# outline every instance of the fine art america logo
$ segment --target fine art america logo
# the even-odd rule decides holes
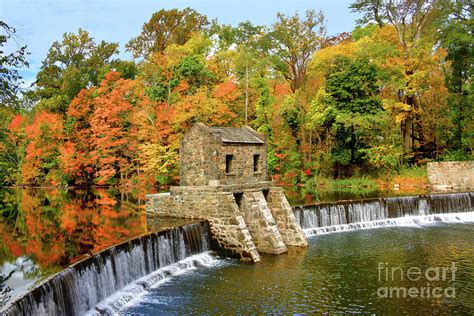
[[[391,266],[387,263],[383,262],[378,262],[378,281],[386,286],[378,287],[377,294],[379,298],[424,298],[428,299],[433,298],[455,298],[455,286],[444,287],[435,285],[441,284],[454,284],[456,277],[456,263],[452,262],[450,266],[444,266],[430,267],[422,269],[418,267],[403,268],[398,266]],[[394,286],[400,283],[407,284],[407,282],[413,282],[413,286],[408,287],[402,286]]]

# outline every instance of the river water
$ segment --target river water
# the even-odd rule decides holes
[[[350,203],[343,207],[331,204],[297,209],[297,217],[309,237],[309,247],[305,249],[291,248],[288,254],[277,256],[263,256],[261,263],[250,265],[204,253],[199,257],[155,273],[139,282],[140,292],[132,287],[133,296],[125,290],[115,295],[118,299],[101,302],[99,310],[112,310],[120,314],[193,313],[308,313],[323,312],[392,314],[396,312],[411,314],[465,314],[474,313],[474,221],[472,195],[462,194],[454,200],[437,195],[424,198],[396,198],[366,204]],[[125,192],[116,190],[68,191],[40,189],[24,190],[0,190],[0,309],[49,276],[112,245],[190,221],[147,220],[144,210],[144,195],[150,191]],[[353,220],[364,221],[364,225],[352,225]],[[466,214],[456,215],[457,208]],[[402,220],[390,219],[402,215]],[[448,214],[442,214],[445,207]]]
[[[68,266],[108,247],[132,238],[167,227],[189,222],[185,220],[168,221],[163,220],[147,221],[145,213],[145,202],[144,197],[148,190],[144,192],[136,191],[128,192],[109,189],[97,189],[88,191],[49,189],[0,189],[0,309],[20,295],[37,282],[52,274],[60,271]]]
[[[354,231],[310,237],[308,249],[291,249],[288,254],[277,256],[263,256],[261,263],[252,265],[243,264],[225,258],[226,264],[217,267],[197,269],[170,279],[137,299],[123,313],[128,315],[161,313],[184,314],[192,313],[199,314],[217,313],[222,314],[252,314],[258,312],[272,314],[354,313],[387,315],[398,314],[421,315],[434,314],[438,315],[453,314],[465,315],[474,313],[474,224],[447,224],[439,223],[421,227],[401,227]],[[389,291],[395,288],[406,289],[414,288],[420,291],[424,288],[423,295],[403,296],[403,292],[392,292],[392,298]],[[411,281],[406,275],[411,267],[410,273]],[[455,266],[454,274],[448,269]],[[443,280],[443,268],[447,272]],[[418,268],[421,274],[415,275]],[[437,270],[440,274],[436,280]]]

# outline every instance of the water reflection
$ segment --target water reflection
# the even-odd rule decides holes
[[[11,272],[7,273],[0,272],[0,307],[4,306],[10,298],[9,291],[10,293],[12,289],[8,286],[6,285],[6,281],[8,281],[11,277],[15,271],[9,271]]]
[[[114,190],[98,189],[91,191],[64,191],[56,189],[2,189],[0,193],[0,237],[1,241],[0,254],[0,303],[5,304],[9,297],[16,295],[34,282],[50,274],[61,270],[70,264],[107,247],[147,232],[144,192],[126,192]]]

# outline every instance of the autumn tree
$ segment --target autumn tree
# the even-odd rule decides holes
[[[256,106],[260,93],[257,82],[260,83],[270,80],[271,62],[267,53],[269,46],[269,42],[266,36],[266,29],[261,26],[256,26],[248,21],[239,23],[236,27],[229,25],[218,25],[214,20],[210,31],[214,52],[208,60],[208,67],[215,75],[219,81],[226,81],[234,83],[239,91],[240,97],[229,104],[231,110],[238,115],[239,121],[243,124],[252,125],[258,128],[253,122],[256,118]]]
[[[282,73],[286,80],[290,83],[291,89],[294,93],[300,87],[305,79],[308,64],[313,54],[322,47],[325,36],[325,29],[324,16],[322,12],[317,13],[313,10],[308,10],[302,19],[298,14],[288,17],[283,14],[278,13],[277,17],[278,21],[274,24],[268,34],[269,46],[269,52],[273,58],[275,68]]]
[[[88,184],[94,182],[100,185],[117,183],[128,178],[130,174],[136,172],[134,165],[135,152],[137,144],[133,141],[136,131],[131,122],[131,115],[134,83],[130,80],[121,78],[118,72],[109,72],[99,87],[95,87],[90,90],[83,90],[72,102],[68,112],[71,117],[71,139],[65,143],[61,150],[62,154],[62,164],[65,171],[72,177],[79,176],[83,183]]]
[[[3,112],[3,116],[5,119],[5,123],[9,124],[5,126],[1,126],[0,133],[0,185],[14,185],[22,182],[20,174],[21,170],[21,164],[25,154],[26,142],[25,126],[27,125],[28,121],[26,116],[19,114],[13,116],[12,113],[5,109],[0,108],[0,112]]]
[[[186,8],[182,10],[176,9],[167,10],[163,9],[153,14],[149,21],[144,24],[140,35],[130,40],[126,45],[127,50],[132,52],[133,56],[136,58],[149,56],[153,53],[162,53],[171,44],[183,45],[190,39],[193,33],[197,33],[208,29],[209,23],[206,16],[202,15],[191,8]]]
[[[77,96],[71,102],[67,113],[68,117],[67,126],[67,134],[68,138],[62,145],[60,149],[61,155],[61,167],[66,176],[66,181],[80,185],[92,185],[97,168],[96,162],[93,156],[93,144],[92,142],[93,134],[91,126],[91,119],[95,109],[94,96],[96,88],[82,89]]]
[[[16,30],[5,22],[0,20],[0,116],[2,119],[0,121],[0,185],[11,185],[17,183],[19,177],[21,161],[24,155],[25,143],[24,126],[26,122],[26,118],[19,114],[26,109],[20,94],[24,92],[22,86],[23,82],[19,71],[21,68],[28,67],[26,46],[20,46],[16,34]]]
[[[435,28],[438,24],[439,20],[444,14],[439,0],[424,0],[420,1],[410,0],[388,0],[377,2],[357,2],[351,6],[357,7],[360,12],[364,11],[369,16],[375,18],[374,14],[374,8],[380,13],[379,17],[383,17],[395,28],[398,40],[402,53],[402,57],[404,61],[404,71],[405,83],[399,92],[400,99],[409,109],[405,118],[401,121],[402,141],[405,153],[411,153],[416,146],[423,147],[426,142],[423,132],[422,122],[420,119],[420,108],[417,102],[417,88],[414,84],[414,80],[418,67],[423,62],[423,58],[429,55],[434,44],[433,36]]]
[[[115,72],[111,72],[105,77],[98,90],[99,96],[94,100],[95,104],[95,109],[90,122],[93,135],[92,142],[94,149],[93,156],[97,162],[97,171],[96,176],[98,184],[106,184],[118,178],[121,180],[128,178],[128,173],[134,172],[131,163],[135,150],[134,145],[129,136],[134,134],[134,128],[130,123],[130,114],[132,110],[131,100],[129,98],[130,92],[134,83],[128,80],[121,79],[119,74]]]
[[[61,115],[50,113],[43,111],[39,111],[35,115],[32,123],[25,127],[25,133],[28,139],[28,143],[26,147],[26,151],[22,165],[22,176],[24,183],[32,185],[48,184],[55,185],[61,184],[62,178],[61,171],[59,167],[59,149],[64,137],[63,121]]]

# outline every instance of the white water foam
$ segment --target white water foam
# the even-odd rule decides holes
[[[371,229],[389,227],[421,227],[441,223],[474,223],[474,212],[460,212],[458,213],[453,213],[437,214],[414,216],[404,216],[404,217],[362,222],[322,227],[307,228],[302,230],[307,237],[342,232],[366,229]]]
[[[206,252],[200,254],[194,255],[180,261],[159,269],[150,274],[138,279],[106,299],[96,305],[94,309],[88,311],[85,315],[118,315],[121,310],[128,306],[135,305],[147,293],[149,289],[157,287],[168,281],[173,277],[184,273],[188,273],[193,270],[206,267],[214,267],[226,264],[227,261],[217,258],[210,252]]]

